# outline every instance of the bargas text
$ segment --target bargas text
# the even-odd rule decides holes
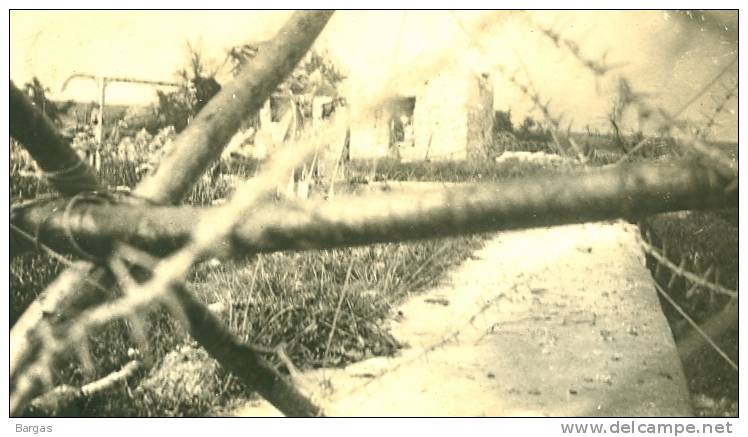
[[[50,433],[54,430],[51,425],[44,426],[40,425],[31,425],[33,426],[19,424],[15,424],[15,433],[31,433],[35,434],[44,433]]]

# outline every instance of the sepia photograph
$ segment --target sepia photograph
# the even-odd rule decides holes
[[[651,432],[731,433],[739,415],[738,10],[9,10],[9,235],[9,414],[16,434],[52,433],[52,418],[459,417],[590,419],[553,422],[549,435]],[[668,418],[668,427],[629,420],[594,426],[596,418]]]

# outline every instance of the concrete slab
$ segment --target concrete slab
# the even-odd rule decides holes
[[[331,416],[541,416],[568,417],[591,416],[690,416],[691,412],[687,386],[669,326],[662,313],[651,278],[636,240],[637,228],[618,221],[499,233],[471,258],[451,272],[446,283],[423,294],[415,295],[403,304],[392,321],[393,336],[408,346],[397,356],[371,359],[340,369],[322,369],[304,374],[300,383]],[[272,416],[280,414],[263,400],[243,406],[233,413],[240,416]]]

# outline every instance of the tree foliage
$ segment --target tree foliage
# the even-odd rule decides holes
[[[211,70],[202,54],[188,43],[190,61],[188,67],[177,71],[180,85],[176,90],[168,92],[157,91],[159,126],[173,126],[177,132],[183,130],[196,115],[221,88],[215,77],[222,66]],[[276,93],[290,98],[305,117],[311,116],[311,99],[316,95],[325,95],[337,98],[337,87],[345,76],[326,53],[311,49],[285,82],[278,87]],[[236,46],[228,49],[225,64],[230,63],[232,75],[236,75],[246,63],[255,58],[259,52],[266,47],[265,43]]]
[[[495,135],[499,132],[513,132],[514,129],[511,118],[511,109],[504,111],[498,110],[494,112],[493,126],[493,130]]]
[[[528,115],[523,120],[519,127],[515,132],[517,139],[525,141],[535,141],[544,142],[552,140],[551,130],[547,127],[545,127],[530,116]]]
[[[64,114],[74,103],[70,101],[59,104],[52,101],[47,98],[47,93],[51,90],[42,84],[38,77],[34,76],[30,81],[25,83],[23,87],[24,91],[31,101],[33,105],[40,109],[51,120],[55,123],[60,123],[62,114]]]
[[[327,53],[312,49],[306,55],[292,73],[279,87],[277,92],[285,94],[289,93],[296,95],[312,94],[321,90],[328,91],[330,87],[335,88],[345,77]],[[257,43],[233,47],[228,51],[227,56],[232,66],[232,72],[235,76],[245,64],[253,59],[266,47],[266,43]]]
[[[163,126],[173,126],[177,132],[182,131],[216,93],[222,88],[215,78],[216,71],[209,71],[201,53],[188,44],[190,55],[190,64],[188,68],[183,68],[177,72],[180,85],[176,90],[169,92],[157,91],[159,103],[158,110],[160,121]]]

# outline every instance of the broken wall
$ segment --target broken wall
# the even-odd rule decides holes
[[[414,135],[413,150],[402,150],[401,155],[404,159],[413,160],[465,160],[467,156],[465,145],[467,136],[467,126],[465,113],[467,102],[467,81],[464,74],[452,71],[444,71],[428,80],[421,91],[416,96],[413,125]]]

